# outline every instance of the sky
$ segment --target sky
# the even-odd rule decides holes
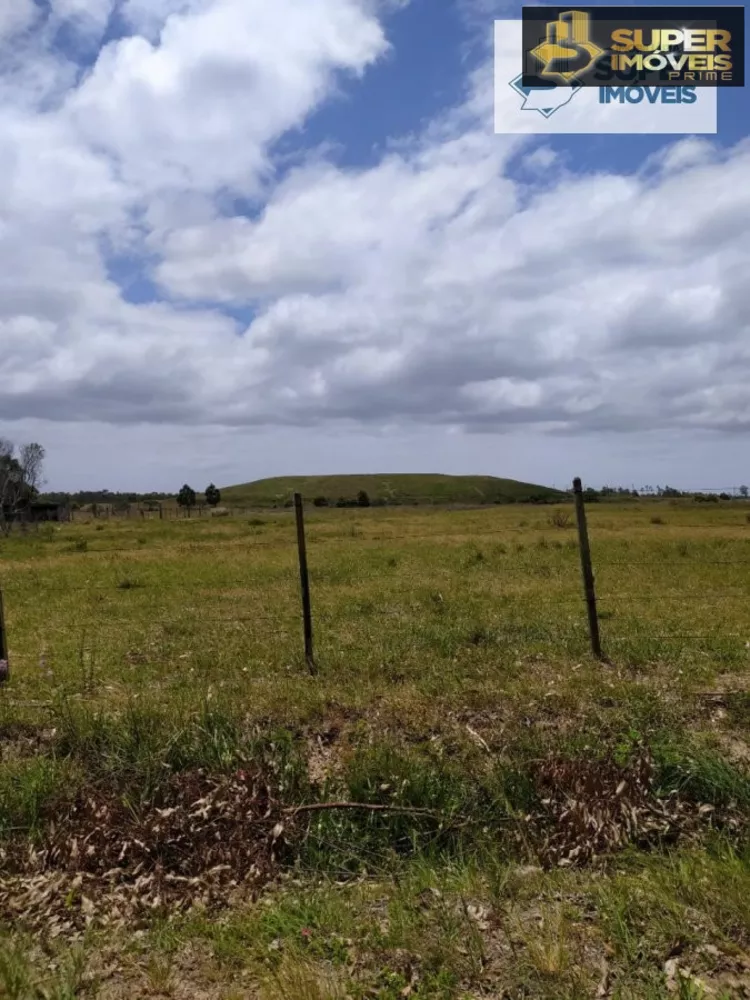
[[[750,479],[750,109],[745,88],[720,92],[718,136],[503,136],[494,134],[492,42],[494,18],[520,18],[521,4],[472,0],[0,0],[0,436],[45,446],[47,489],[176,490],[186,481],[198,489],[280,475],[413,472],[496,475],[561,486],[580,475],[588,485],[666,485],[689,489],[734,487]]]

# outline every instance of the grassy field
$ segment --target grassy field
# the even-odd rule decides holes
[[[230,505],[257,507],[282,506],[294,492],[300,492],[309,503],[317,497],[327,498],[332,504],[341,499],[355,499],[360,490],[364,490],[372,501],[381,500],[389,502],[451,504],[472,505],[537,497],[556,497],[558,492],[548,487],[488,476],[465,476],[392,474],[388,475],[355,475],[273,478],[222,489],[222,501]]]
[[[284,1000],[439,998],[733,998],[750,996],[750,693],[750,506],[646,502],[588,507],[606,664],[590,659],[575,529],[552,508],[309,510],[307,522],[318,675],[311,676],[303,659],[293,518],[286,512],[174,522],[91,521],[0,541],[0,574],[10,647],[11,681],[0,693],[0,998],[147,997]]]

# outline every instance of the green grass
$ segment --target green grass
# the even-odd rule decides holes
[[[533,497],[553,499],[562,494],[548,487],[488,476],[461,476],[392,474],[388,475],[354,475],[303,477],[279,477],[221,489],[223,502],[232,505],[259,507],[283,506],[295,492],[300,492],[309,503],[318,497],[323,497],[335,504],[340,498],[355,499],[360,491],[366,491],[371,501],[380,500],[393,504],[446,504],[469,505],[516,501]]]
[[[34,904],[25,903],[20,916],[2,910],[0,997],[137,996],[288,997],[477,998],[488,995],[546,998],[593,998],[604,981],[608,996],[631,1000],[674,996],[736,997],[749,972],[750,923],[748,681],[750,526],[737,505],[659,505],[664,524],[651,524],[653,504],[629,502],[588,507],[606,665],[590,658],[577,546],[568,508],[496,506],[470,510],[395,508],[308,511],[307,526],[318,676],[310,676],[303,658],[294,521],[290,513],[199,520],[77,523],[0,541],[0,571],[10,647],[11,682],[0,694],[0,852],[41,843],[80,791],[121,798],[136,815],[158,805],[166,783],[186,772],[230,774],[251,764],[264,772],[285,808],[334,799],[389,806],[393,811],[333,810],[304,815],[275,881],[259,892],[238,887],[227,908],[179,914],[160,911],[132,926],[50,936],[33,926]],[[676,796],[695,821],[678,840],[632,842],[580,867],[543,869],[526,816],[544,809],[536,776],[540,761],[613,762],[625,769],[644,746],[650,750],[660,802]]]

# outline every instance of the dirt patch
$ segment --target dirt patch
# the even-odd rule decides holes
[[[307,737],[307,769],[308,779],[311,785],[319,787],[323,786],[330,780],[340,776],[344,769],[342,738],[342,732],[340,726],[332,725],[320,731],[311,733]]]
[[[289,823],[265,780],[258,774],[240,770],[231,776],[214,777],[198,771],[173,776],[164,786],[158,803],[141,810],[131,807],[121,796],[100,792],[80,795],[66,811],[47,825],[41,842],[31,846],[27,839],[9,843],[0,853],[4,877],[0,891],[0,916],[36,928],[46,927],[51,933],[68,933],[95,923],[121,924],[158,911],[179,912],[199,903],[208,908],[222,903],[240,884],[262,885],[271,877],[286,844],[285,833]]]

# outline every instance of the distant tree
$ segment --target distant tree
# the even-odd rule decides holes
[[[219,489],[212,483],[205,489],[205,499],[207,504],[212,507],[217,507],[221,500],[221,494]]]
[[[17,449],[13,442],[0,438],[0,529],[5,535],[9,534],[18,512],[29,506],[39,496],[39,489],[43,481],[43,465],[45,454],[44,448],[36,443],[29,443]]]
[[[364,490],[359,490],[357,497],[357,502],[360,507],[370,507],[370,499],[368,493]]]
[[[750,495],[750,488],[746,485],[742,485],[744,486],[740,486],[739,491],[741,497],[746,498]]]
[[[327,497],[319,496],[314,499],[313,503],[315,507],[327,507],[329,504]]]
[[[195,506],[196,502],[196,492],[186,483],[177,494],[177,502],[179,506],[189,508]]]

